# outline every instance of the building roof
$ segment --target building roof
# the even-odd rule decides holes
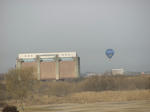
[[[73,57],[77,57],[77,53],[75,52],[54,52],[52,53],[24,53],[18,54],[18,58],[21,59],[33,59],[37,57],[38,56],[40,56],[40,58],[52,58],[56,57],[56,55],[61,58],[68,58]]]

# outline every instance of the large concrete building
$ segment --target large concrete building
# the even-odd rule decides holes
[[[55,53],[35,53],[19,54],[17,59],[16,62],[16,66],[18,69],[26,67],[33,67],[35,70],[35,74],[38,80],[46,80],[53,79],[57,80],[64,79],[76,78],[80,77],[80,59],[77,54],[76,52],[57,52]]]

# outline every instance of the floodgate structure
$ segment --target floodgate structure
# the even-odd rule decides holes
[[[67,79],[71,79],[80,77],[80,57],[78,56],[76,52],[57,52],[53,53],[26,53],[18,54],[18,56],[16,60],[16,68],[20,69],[22,68],[33,67],[35,70],[35,74],[37,79],[40,80],[47,80],[52,79],[56,80]]]

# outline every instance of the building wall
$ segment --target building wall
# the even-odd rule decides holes
[[[33,68],[35,72],[34,71],[34,76],[37,77],[37,71],[36,73],[37,69],[37,63],[35,62],[22,62],[21,64],[21,68],[31,68],[32,67]]]
[[[61,61],[60,64],[59,68],[60,66],[60,77],[61,79],[68,78],[77,78],[76,72],[75,69],[76,66],[75,61]]]
[[[56,75],[56,66],[55,68],[56,64],[55,62],[41,62],[40,65],[40,71],[41,79],[55,79],[56,77],[55,73]]]
[[[76,61],[72,60],[68,61],[59,61],[59,78],[61,79],[76,78],[78,77],[76,71]],[[41,80],[56,79],[56,62],[54,61],[50,61],[48,62],[40,62],[40,78]],[[28,67],[32,67],[35,69],[35,73],[37,77],[37,62],[22,62],[21,64],[21,68]]]
[[[37,67],[37,63],[35,62],[22,62],[21,67],[25,68],[28,67],[33,67],[35,70]]]

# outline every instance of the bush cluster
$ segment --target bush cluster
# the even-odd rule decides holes
[[[54,82],[52,81],[40,82],[40,85],[38,85],[38,91],[40,94],[44,94],[49,96],[53,95],[54,96],[63,96],[67,95],[71,93],[81,92],[88,91],[97,91],[114,90],[127,90],[144,89],[150,89],[150,77],[142,76],[121,76],[117,75],[119,76],[93,76],[77,81],[59,81]]]
[[[0,100],[3,100],[4,96],[8,94],[6,94],[3,93],[6,93],[6,88],[8,88],[7,92],[10,93],[15,93],[11,95],[15,96],[20,97],[20,96],[25,98],[26,96],[29,97],[33,98],[35,94],[36,95],[40,95],[57,96],[65,96],[69,94],[74,93],[88,91],[92,91],[99,92],[97,91],[116,90],[127,90],[146,89],[150,89],[150,75],[145,75],[141,76],[141,75],[132,76],[122,75],[112,76],[104,75],[100,76],[96,75],[97,76],[92,76],[84,78],[83,77],[78,79],[71,80],[57,81],[37,81],[32,77],[33,75],[32,69],[26,69],[24,70],[13,70],[9,71],[7,75],[6,76],[6,84],[0,82],[0,93],[3,97],[0,96]],[[12,97],[6,96],[5,98],[14,98]],[[30,93],[30,95],[28,94],[24,94],[26,93]]]
[[[3,108],[2,112],[20,112],[18,111],[16,106],[7,106]]]

